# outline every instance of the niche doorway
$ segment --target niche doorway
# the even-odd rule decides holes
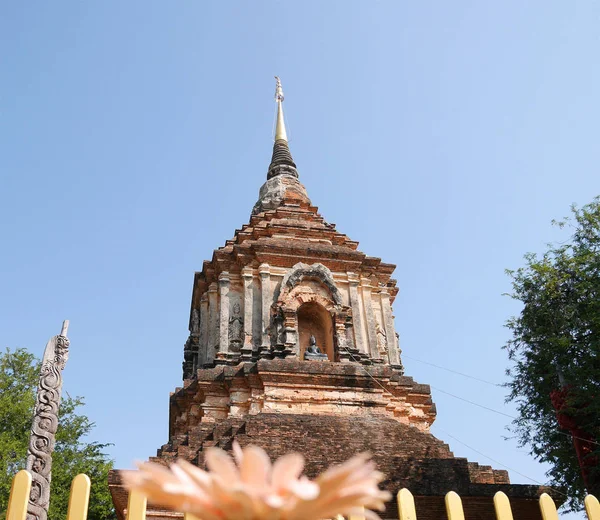
[[[297,315],[300,347],[300,359],[304,360],[304,352],[308,349],[311,333],[315,338],[318,346],[323,353],[327,355],[330,361],[335,361],[335,356],[333,330],[333,318],[329,312],[322,306],[315,302],[308,302],[300,306],[297,311]]]

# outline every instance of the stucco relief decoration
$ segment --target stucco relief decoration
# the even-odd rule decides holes
[[[234,303],[232,311],[232,315],[229,321],[229,339],[230,349],[235,352],[239,352],[242,346],[244,337],[243,322],[243,318],[241,314],[241,307],[239,303]]]
[[[376,324],[377,344],[379,353],[383,356],[387,355],[388,351],[387,338],[386,333],[378,321]]]
[[[193,309],[192,311],[191,322],[191,326],[190,330],[191,334],[198,334],[199,332],[200,320],[199,314],[197,309]]]
[[[327,290],[331,299],[330,308],[332,303],[337,306],[342,306],[342,298],[340,293],[334,282],[331,271],[323,264],[317,263],[310,265],[302,263],[297,263],[286,275],[282,281],[280,295],[278,299],[278,305],[283,306],[289,299],[289,293],[301,282],[305,280],[313,280],[324,286]]]

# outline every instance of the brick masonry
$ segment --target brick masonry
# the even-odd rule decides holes
[[[293,450],[306,457],[306,473],[312,478],[330,465],[343,462],[356,453],[369,451],[386,478],[383,485],[394,493],[406,486],[415,496],[419,520],[444,519],[444,495],[451,490],[460,493],[468,520],[493,519],[493,493],[502,490],[511,498],[515,520],[540,520],[537,498],[544,491],[557,496],[551,488],[510,484],[507,472],[454,457],[448,446],[428,432],[437,412],[428,387],[404,375],[392,308],[398,289],[392,276],[395,266],[360,252],[357,244],[322,218],[301,184],[286,141],[277,141],[267,181],[262,188],[249,221],[218,249],[194,277],[189,324],[190,334],[184,348],[183,385],[170,396],[169,441],[150,459],[165,465],[179,457],[203,467],[206,448],[216,446],[230,451],[233,442],[261,445],[273,459]],[[108,480],[119,519],[123,520],[128,497],[117,471],[112,471]],[[320,362],[303,360],[310,336],[315,336],[327,360]],[[150,507],[147,517],[167,520],[182,515]],[[397,518],[396,503],[391,502],[383,518]]]

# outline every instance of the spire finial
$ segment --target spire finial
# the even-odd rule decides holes
[[[280,79],[278,76],[275,76],[276,84],[275,99],[277,103],[277,120],[275,136],[275,141],[281,140],[288,141],[287,136],[284,119],[282,103],[284,99],[284,96]]]
[[[284,96],[283,92],[280,78],[277,76],[275,76],[276,81],[276,85],[275,100],[278,101],[284,101]]]
[[[273,153],[267,174],[267,180],[281,174],[291,175],[297,178],[298,174],[288,146],[287,136],[284,119],[282,104],[284,96],[279,76],[275,76],[276,81],[275,100],[277,104],[277,121],[275,135],[275,140],[273,148]]]

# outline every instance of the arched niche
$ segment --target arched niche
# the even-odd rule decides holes
[[[340,293],[335,284],[331,271],[323,264],[317,263],[310,265],[298,263],[285,275],[282,281],[278,301],[278,305],[283,305],[289,298],[289,294],[297,286],[304,281],[312,280],[323,286],[327,291],[333,305],[342,306],[342,298]]]
[[[339,290],[336,286],[331,272],[326,266],[316,263],[312,265],[297,263],[286,275],[283,279],[276,297],[273,312],[277,319],[278,350],[284,358],[290,355],[303,359],[303,353],[307,346],[311,327],[315,329],[315,335],[318,345],[331,361],[340,361],[341,353],[346,351],[346,326],[352,324],[348,322],[350,308],[344,306],[342,297]]]
[[[311,301],[300,305],[297,310],[298,335],[299,339],[299,355],[300,359],[304,359],[304,353],[308,347],[310,336],[314,336],[317,344],[323,353],[327,355],[330,361],[336,361],[334,342],[334,319],[330,312],[317,302]]]

